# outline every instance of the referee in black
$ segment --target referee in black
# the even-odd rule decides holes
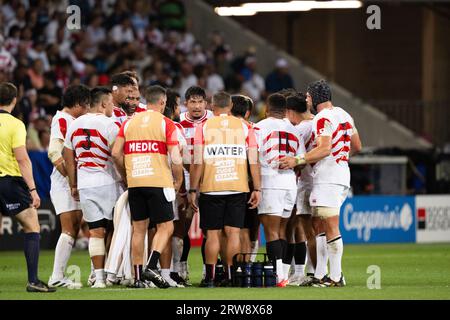
[[[16,218],[23,228],[25,235],[24,251],[27,265],[28,275],[28,283],[26,289],[29,292],[53,292],[57,290],[50,288],[44,283],[38,279],[38,265],[40,245],[40,227],[36,210],[40,205],[40,199],[37,193],[32,173],[32,165],[26,149],[26,130],[23,122],[11,115],[17,101],[17,89],[12,83],[0,83],[0,210],[1,214],[11,216]]]

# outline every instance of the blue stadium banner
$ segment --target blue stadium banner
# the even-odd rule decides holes
[[[415,197],[411,196],[355,196],[347,198],[341,208],[340,217],[340,228],[341,234],[345,243],[385,243],[416,242],[416,232]]]

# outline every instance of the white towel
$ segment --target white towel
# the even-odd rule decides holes
[[[132,228],[131,216],[128,201],[128,191],[126,191],[119,197],[114,210],[114,216],[113,220],[114,226],[114,231],[109,252],[105,266],[105,271],[108,273],[114,274],[119,278],[126,280],[130,280],[134,279],[131,252]],[[143,261],[147,261],[148,240],[146,235],[145,239],[144,254]]]

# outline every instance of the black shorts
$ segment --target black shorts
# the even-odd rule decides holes
[[[200,194],[199,200],[200,222],[200,226],[202,230],[218,230],[222,229],[226,226],[241,228],[243,228],[246,210],[246,193],[238,193],[240,194],[220,195],[216,195]]]
[[[6,177],[0,177],[0,213],[6,216],[14,216],[27,209],[31,207],[32,201],[28,186],[22,177],[4,176]]]
[[[156,187],[135,187],[128,189],[128,193],[131,216],[133,221],[141,221],[149,218],[151,223],[157,224],[173,220],[174,218],[173,207],[172,203],[167,201],[162,188]]]
[[[248,229],[253,229],[260,225],[259,224],[258,212],[257,208],[253,209],[250,209],[250,204],[246,204],[246,211],[243,228]],[[250,198],[251,193],[247,193],[247,203]]]

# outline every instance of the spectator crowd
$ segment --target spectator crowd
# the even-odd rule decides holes
[[[46,150],[49,142],[49,130],[52,117],[61,107],[61,96],[67,85],[83,83],[90,87],[109,84],[110,75],[127,70],[132,70],[138,73],[141,86],[158,85],[177,90],[183,98],[186,89],[193,85],[199,85],[205,89],[209,98],[222,89],[232,94],[241,93],[250,96],[255,102],[255,120],[262,117],[263,108],[259,107],[268,94],[294,86],[286,61],[282,58],[275,62],[274,71],[264,77],[258,73],[255,49],[251,46],[236,56],[219,30],[205,34],[206,45],[201,45],[190,31],[183,1],[176,0],[154,1],[136,0],[2,0],[0,12],[0,82],[11,81],[19,88],[19,101],[14,114],[26,124],[28,132],[28,150]],[[69,5],[77,5],[80,9],[81,29],[69,28],[67,22],[72,13],[66,13]]]

